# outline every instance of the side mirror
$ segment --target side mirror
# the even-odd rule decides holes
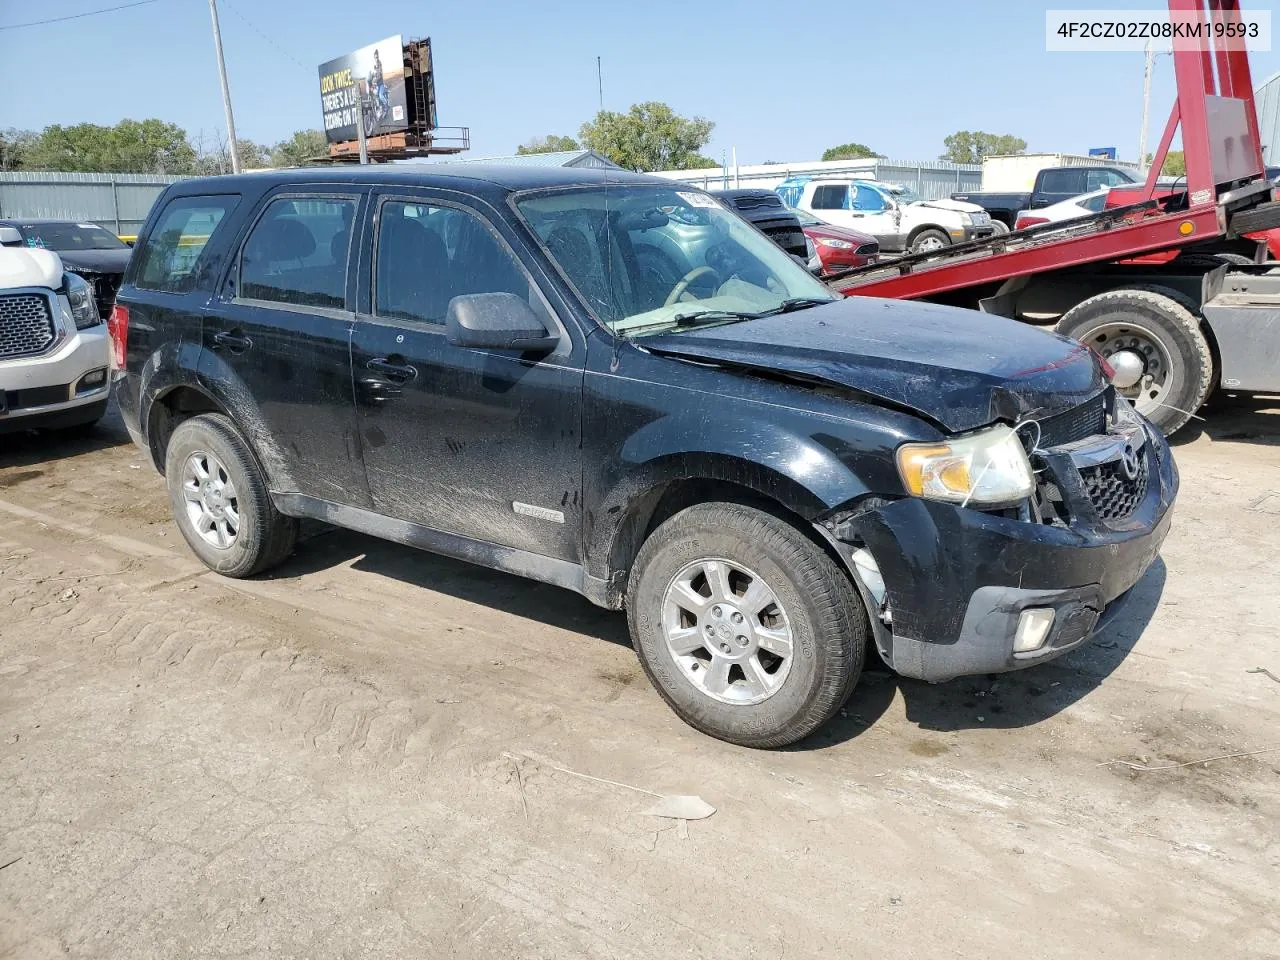
[[[461,347],[516,350],[526,352],[550,352],[558,345],[560,337],[548,331],[526,301],[510,293],[501,292],[463,295],[451,299],[445,318],[446,336],[450,343]]]
[[[0,246],[19,246],[23,244],[23,238],[20,232],[17,228],[10,226],[0,226]]]

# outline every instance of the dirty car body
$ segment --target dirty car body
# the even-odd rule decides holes
[[[894,670],[930,680],[1031,666],[1087,641],[1151,563],[1167,530],[1178,477],[1166,442],[1112,391],[1094,355],[1079,344],[994,317],[909,302],[835,298],[790,258],[700,190],[620,172],[440,166],[423,172],[398,169],[282,172],[176,183],[159,199],[141,235],[112,326],[120,369],[114,388],[128,430],[161,471],[180,469],[172,448],[199,418],[225,417],[261,472],[274,512],[326,521],[573,589],[606,608],[628,608],[633,625],[723,608],[726,624],[704,623],[734,667],[692,644],[660,665],[641,658],[655,684],[684,719],[720,738],[767,747],[797,739],[840,706],[827,702],[803,724],[779,725],[776,690],[809,682],[806,593],[783,576],[757,591],[749,564],[729,555],[704,558],[709,569],[740,570],[728,593],[694,577],[690,603],[640,612],[648,570],[669,599],[683,574],[664,559],[701,542],[677,534],[707,504],[729,504],[791,545],[860,603],[853,634],[867,629]],[[776,600],[734,651],[732,625],[754,591]],[[171,479],[171,496],[208,524],[209,502]],[[770,651],[782,632],[796,657],[794,671]],[[986,470],[1022,475],[1025,486],[995,487]],[[1040,642],[1016,651],[1029,609]],[[450,278],[441,291],[413,287],[435,275]],[[662,250],[664,270],[651,270],[643,250]],[[287,302],[276,294],[291,282],[302,292]],[[668,624],[668,637],[691,632],[683,620]],[[856,675],[861,653],[840,668]],[[183,230],[205,238],[194,251]]]

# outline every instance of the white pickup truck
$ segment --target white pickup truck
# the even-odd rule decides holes
[[[0,235],[0,434],[28,429],[83,427],[97,422],[104,415],[108,400],[110,346],[106,327],[97,309],[92,288],[81,276],[65,271],[58,255],[48,250],[11,246],[13,238]],[[14,229],[0,226],[0,232]]]
[[[808,212],[831,224],[852,229],[875,236],[884,251],[918,253],[936,250],[957,243],[991,236],[998,228],[984,209],[975,204],[946,199],[924,200],[904,186],[866,179],[796,176],[783,181],[775,189],[787,206]]]

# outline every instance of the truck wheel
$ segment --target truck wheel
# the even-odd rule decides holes
[[[911,254],[936,251],[950,245],[950,241],[946,233],[940,230],[931,228],[923,230],[912,239],[908,249]]]
[[[1080,340],[1106,358],[1116,372],[1113,381],[1118,392],[1130,399],[1138,410],[1169,436],[1184,425],[1204,402],[1212,387],[1213,361],[1192,302],[1175,291],[1158,288],[1137,288],[1110,291],[1087,299],[1067,312],[1057,326],[1057,333]]]
[[[800,740],[830,719],[848,697],[861,671],[867,634],[867,616],[847,575],[820,547],[789,524],[761,510],[732,503],[708,503],[691,506],[663,523],[645,542],[630,574],[627,605],[631,635],[642,665],[656,689],[683,720],[706,734],[735,744],[760,748],[778,747]]]
[[[278,513],[270,499],[267,484],[257,461],[228,418],[221,414],[200,414],[181,423],[174,431],[166,449],[165,472],[171,506],[177,525],[194,553],[211,569],[227,577],[245,578],[281,563],[292,552],[297,536],[297,520]]]
[[[1010,227],[998,219],[992,218],[991,223],[993,230],[993,236],[1004,235],[1010,233]]]

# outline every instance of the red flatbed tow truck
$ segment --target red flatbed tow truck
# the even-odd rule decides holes
[[[827,281],[842,294],[926,300],[972,308],[1037,323],[1056,322],[1057,331],[1088,344],[1112,364],[1116,388],[1168,434],[1183,426],[1216,389],[1244,393],[1280,393],[1280,263],[1262,263],[1266,246],[1247,236],[1280,226],[1280,206],[1273,184],[1265,178],[1248,58],[1241,41],[1216,40],[1195,48],[1174,43],[1173,57],[1178,93],[1144,185],[1112,189],[1103,212],[1083,218],[1038,226],[846,272]],[[1227,26],[1240,22],[1239,0],[1167,0],[1173,17]],[[1184,185],[1158,186],[1159,173],[1180,125],[1187,172]]]

